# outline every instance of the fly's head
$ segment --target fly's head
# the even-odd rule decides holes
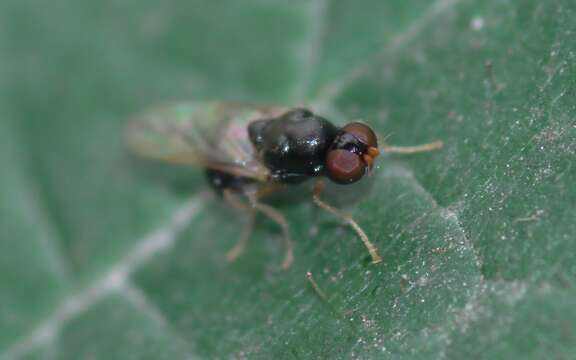
[[[361,179],[373,166],[375,159],[379,154],[377,138],[374,132],[368,125],[358,122],[353,122],[346,125],[339,131],[327,153],[325,167],[327,176],[334,182],[340,184],[351,184]]]

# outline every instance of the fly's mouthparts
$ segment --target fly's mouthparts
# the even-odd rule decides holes
[[[370,147],[367,149],[367,153],[370,157],[374,158],[377,157],[380,153],[380,152],[377,147]]]

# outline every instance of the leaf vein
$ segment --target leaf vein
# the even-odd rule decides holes
[[[443,14],[463,0],[436,0],[428,12],[413,21],[411,25],[400,32],[392,36],[391,39],[382,50],[377,53],[374,57],[360,64],[338,79],[326,85],[319,91],[319,95],[315,101],[315,106],[322,108],[330,108],[336,97],[340,95],[348,85],[362,76],[367,74],[371,68],[385,55],[388,56],[402,49],[414,38],[425,30],[428,25],[439,16]]]
[[[149,316],[172,337],[174,338],[175,342],[179,343],[186,352],[188,358],[195,358],[194,353],[191,348],[192,344],[181,336],[175,329],[173,325],[169,322],[162,310],[154,303],[150,301],[150,300],[143,291],[130,282],[129,282],[121,289],[127,300],[133,304],[137,309]]]
[[[126,281],[133,272],[147,262],[157,254],[173,246],[179,235],[189,223],[200,211],[203,202],[204,194],[197,195],[187,204],[177,209],[174,213],[168,225],[160,227],[137,243],[127,255],[115,265],[105,275],[82,290],[63,299],[50,315],[25,337],[10,348],[4,356],[9,359],[22,357],[39,346],[52,342],[58,337],[61,330],[65,324],[91,307],[101,299],[113,291],[126,287]]]
[[[300,81],[296,84],[294,98],[300,102],[304,102],[310,89],[315,70],[320,60],[322,53],[322,43],[324,42],[326,33],[329,10],[331,0],[316,0],[312,8],[313,14],[311,17],[311,34],[305,50],[306,54],[305,62]]]

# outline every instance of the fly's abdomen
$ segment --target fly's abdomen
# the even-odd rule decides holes
[[[242,192],[246,185],[254,183],[255,180],[244,177],[237,176],[222,171],[207,169],[205,171],[206,178],[209,184],[216,193],[220,195],[226,190],[231,190],[235,192]]]

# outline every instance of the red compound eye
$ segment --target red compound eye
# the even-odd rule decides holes
[[[330,179],[336,183],[343,184],[350,184],[360,180],[365,173],[366,169],[366,165],[361,156],[352,152],[341,149],[329,151],[326,160],[326,164],[327,174]]]
[[[347,124],[342,130],[351,134],[355,136],[359,140],[369,147],[373,147],[378,148],[377,138],[375,134],[372,129],[368,126],[362,123],[356,122]]]

